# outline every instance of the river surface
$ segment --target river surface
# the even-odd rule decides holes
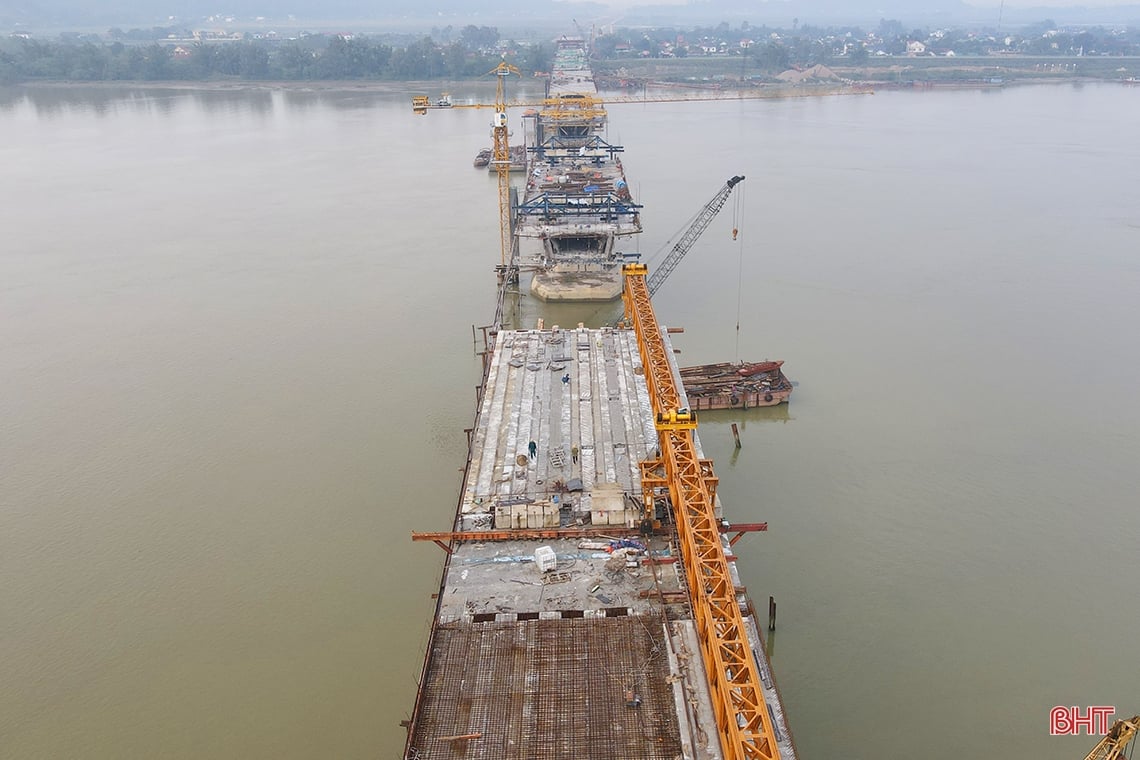
[[[0,756],[7,758],[398,758],[414,697],[443,557],[433,544],[411,544],[410,531],[447,529],[454,511],[478,373],[470,326],[491,321],[498,253],[495,181],[470,161],[489,141],[489,111],[409,112],[410,86],[384,90],[0,89]],[[1140,89],[1073,84],[986,90],[610,107],[609,140],[626,144],[624,163],[647,231],[627,248],[657,252],[732,174],[748,178],[654,301],[661,321],[687,329],[674,339],[684,363],[781,358],[797,387],[789,407],[703,417],[700,436],[716,463],[728,517],[772,526],[737,543],[744,581],[760,607],[770,593],[780,609],[771,656],[803,758],[1074,758],[1094,741],[1048,736],[1052,705],[1116,705],[1119,715],[1140,713],[1140,525],[1136,479],[1140,454]],[[522,300],[522,319],[598,325],[617,316],[617,306],[549,307]],[[489,97],[487,86],[452,85],[454,98]],[[733,453],[730,422],[741,422],[742,450]]]

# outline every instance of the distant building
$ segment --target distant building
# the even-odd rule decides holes
[[[908,41],[906,47],[906,54],[912,56],[925,54],[926,50],[926,45],[920,41]]]
[[[214,42],[239,41],[244,38],[244,32],[228,32],[224,30],[195,30],[193,33],[193,39],[198,42]]]

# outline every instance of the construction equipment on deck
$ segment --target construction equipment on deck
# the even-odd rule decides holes
[[[746,178],[742,174],[730,178],[727,182],[702,209],[663,261],[648,278],[647,284],[650,297],[654,295],[719,212],[723,207],[734,187]]]
[[[625,317],[634,326],[658,433],[659,457],[641,464],[643,495],[647,521],[652,519],[655,501],[667,490],[675,520],[723,756],[727,760],[777,760],[780,756],[774,728],[721,537],[721,525],[715,514],[716,477],[710,461],[699,458],[695,441],[696,415],[683,407],[666,344],[650,301],[647,266],[640,264],[623,265]],[[728,190],[743,177],[731,179]]]
[[[1085,758],[1085,760],[1124,760],[1125,756],[1124,752],[1128,745],[1140,732],[1140,714],[1131,718],[1118,720],[1113,724],[1109,731]]]

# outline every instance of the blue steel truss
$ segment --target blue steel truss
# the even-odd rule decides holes
[[[540,217],[549,221],[567,217],[598,216],[604,221],[619,221],[626,218],[632,219],[638,215],[643,206],[628,200],[623,200],[613,193],[562,193],[545,192],[520,204],[517,208],[517,215],[527,217]]]
[[[611,144],[596,135],[589,138],[584,142],[577,139],[567,141],[555,135],[548,138],[540,145],[527,147],[528,151],[536,153],[539,159],[546,159],[546,150],[565,150],[570,152],[568,159],[578,158],[575,154],[580,150],[593,151],[602,151],[608,154],[610,160],[614,160],[617,154],[625,151],[624,146]]]

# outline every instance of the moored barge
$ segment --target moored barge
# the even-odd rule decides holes
[[[709,364],[680,368],[680,376],[693,410],[745,409],[763,406],[774,406],[789,401],[793,386],[781,369],[783,361],[738,364],[730,363]]]

